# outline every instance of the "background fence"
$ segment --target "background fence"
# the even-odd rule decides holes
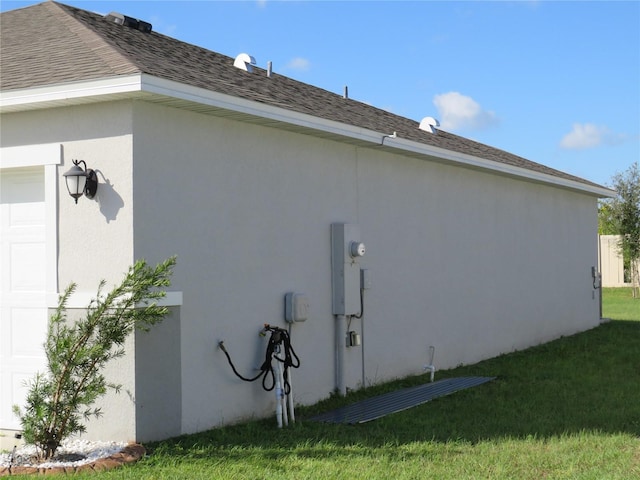
[[[599,264],[602,277],[602,287],[622,287],[631,286],[629,269],[625,272],[623,257],[618,248],[618,243],[621,236],[615,235],[599,235]]]

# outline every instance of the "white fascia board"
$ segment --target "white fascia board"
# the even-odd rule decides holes
[[[383,135],[377,132],[333,121],[327,120],[311,115],[293,111],[250,100],[197,87],[193,87],[176,82],[146,75],[143,75],[142,90],[148,93],[153,93],[180,99],[214,107],[285,123],[286,123],[373,143],[380,143]]]
[[[106,100],[109,95],[143,93],[156,94],[204,105],[300,126],[375,143],[380,142],[382,137],[380,133],[336,122],[327,121],[311,115],[300,113],[221,93],[211,91],[206,89],[148,75],[136,73],[131,75],[105,78],[101,79],[0,92],[0,111],[15,111],[21,108],[27,109],[41,104],[45,105],[57,102],[78,100],[84,98],[97,98],[102,97]]]
[[[76,82],[0,92],[0,111],[12,109],[11,107],[28,106],[34,106],[40,103],[44,104],[52,102],[67,101],[76,99],[140,91],[141,74],[111,77],[101,79]]]
[[[94,98],[127,93],[142,93],[155,94],[227,110],[294,125],[379,145],[385,135],[378,132],[293,111],[181,83],[144,74],[134,74],[88,81],[19,90],[0,92],[0,111],[14,107],[65,101],[90,97]],[[611,197],[616,195],[614,191],[530,170],[399,138],[385,140],[385,146],[458,164],[576,190],[600,197]]]
[[[141,88],[146,92],[168,96],[233,111],[330,133],[380,145],[385,135],[381,133],[280,108],[196,87],[191,87],[175,82],[144,75]],[[474,156],[399,138],[387,138],[383,145],[390,147],[436,158],[453,163],[495,172],[536,182],[550,184],[583,192],[600,197],[611,197],[616,195],[613,190],[590,185],[502,163],[484,159]]]
[[[484,159],[474,156],[400,138],[385,140],[385,145],[420,154],[483,170],[488,170],[507,175],[513,176],[540,183],[550,184],[591,194],[600,197],[614,197],[616,192],[608,188],[590,185],[512,165]]]

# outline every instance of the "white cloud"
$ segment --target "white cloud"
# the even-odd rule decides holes
[[[481,105],[470,97],[457,92],[450,92],[442,94],[435,95],[433,101],[439,113],[441,127],[445,130],[472,129],[481,129],[489,127],[497,123],[498,119],[494,112],[482,109]]]
[[[300,57],[296,57],[289,61],[285,68],[300,71],[305,71],[309,70],[311,64],[309,60]]]
[[[565,149],[570,149],[579,150],[593,148],[603,145],[617,145],[630,139],[626,134],[616,134],[610,131],[606,126],[589,123],[581,124],[575,122],[571,131],[564,136],[561,141],[560,146]]]
[[[560,142],[560,147],[567,149],[584,149],[596,147],[603,142],[603,135],[605,135],[607,131],[605,127],[600,127],[590,123],[584,124],[575,123],[573,127],[572,131],[565,135]]]

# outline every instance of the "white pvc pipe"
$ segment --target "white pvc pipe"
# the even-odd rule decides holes
[[[425,367],[425,370],[429,370],[430,372],[430,382],[433,382],[434,380],[435,369],[434,365],[429,365]]]
[[[287,405],[286,396],[284,388],[284,382],[283,367],[282,362],[279,362],[279,371],[280,379],[282,386],[282,393],[280,401],[282,405],[283,417],[283,422],[284,426],[288,426],[289,423],[288,418]]]
[[[288,427],[288,417],[287,412],[286,397],[284,389],[284,384],[283,363],[276,359],[277,364],[276,369],[277,384],[276,391],[277,389],[276,398],[276,412],[280,411],[281,416],[281,420],[278,424],[280,429],[283,425]],[[276,347],[275,351],[276,355],[280,353],[280,348]]]
[[[289,409],[289,417],[291,421],[291,423],[295,423],[295,414],[294,410],[293,393],[292,383],[291,372],[289,372],[288,377],[289,385],[290,389],[289,390],[289,394],[287,395],[288,399]]]
[[[430,371],[430,381],[432,382],[434,381],[435,369],[435,365],[433,364],[435,352],[435,347],[430,345],[429,350],[429,354],[430,358],[429,360],[429,364],[424,366],[424,369]]]
[[[282,395],[282,388],[279,375],[276,375],[276,384],[275,388],[276,404],[276,415],[278,428],[282,428],[283,424],[283,418],[282,403],[281,399]]]

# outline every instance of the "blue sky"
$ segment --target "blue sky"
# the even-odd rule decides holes
[[[615,173],[624,171],[640,159],[640,1],[409,1],[133,1],[61,0],[67,4],[104,14],[115,11],[152,23],[154,31],[228,55],[249,53],[263,69],[271,60],[274,72],[341,94],[348,85],[349,97],[418,121],[427,115],[439,119],[444,129],[607,186]],[[1,11],[28,6],[39,1],[1,1]]]

